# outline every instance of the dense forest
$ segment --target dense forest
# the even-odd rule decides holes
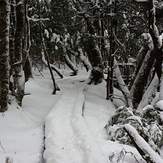
[[[15,104],[18,110],[25,110],[23,103],[26,104],[26,97],[32,99],[32,89],[28,89],[31,81],[36,80],[36,82],[39,75],[44,81],[50,78],[50,81],[41,87],[50,88],[51,97],[55,99],[61,96],[63,106],[58,102],[56,108],[62,109],[72,103],[70,108],[81,108],[80,111],[73,110],[70,118],[75,119],[75,123],[71,120],[73,131],[81,133],[85,131],[79,123],[83,124],[84,115],[88,114],[86,108],[95,108],[94,103],[102,109],[105,102],[108,108],[115,111],[107,117],[107,121],[102,127],[107,136],[106,141],[116,142],[134,147],[141,159],[137,159],[135,152],[127,152],[122,149],[116,156],[112,154],[108,156],[108,162],[124,162],[125,156],[129,153],[136,162],[159,163],[163,163],[162,153],[163,139],[163,43],[163,4],[162,0],[34,0],[0,0],[0,111],[2,115],[6,115]],[[46,132],[51,132],[55,129],[53,137],[57,139],[58,130],[54,123],[47,120],[50,116],[46,113],[41,125],[45,127],[44,135],[45,139],[45,143],[43,153],[45,151],[44,161],[48,163],[62,163],[66,160],[48,159],[52,157],[47,154],[49,149],[48,141],[53,141],[46,136]],[[95,158],[88,154],[91,159],[83,161],[76,160],[75,163],[105,163],[105,159],[97,155]],[[57,116],[65,117],[60,112],[49,113],[58,123],[61,121],[59,128],[68,129],[62,125],[62,121]],[[10,158],[5,156],[5,163],[18,163]],[[72,95],[76,101],[69,99],[67,104],[65,99]],[[97,103],[101,97],[101,90],[103,90],[102,97],[103,102]],[[92,139],[84,140],[86,144],[92,142]],[[64,156],[65,152],[57,155],[56,157]],[[80,112],[80,116],[77,116],[76,112]],[[57,150],[54,145],[53,151]],[[89,137],[86,133],[84,137]],[[92,152],[96,149],[92,147]],[[71,159],[66,162],[71,163]],[[74,84],[71,88],[70,83]],[[44,104],[49,103],[45,100]],[[89,101],[92,97],[92,103]],[[80,133],[77,137],[81,137]],[[81,159],[85,159],[84,155]]]

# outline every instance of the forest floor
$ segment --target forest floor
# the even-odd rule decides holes
[[[69,77],[65,71],[65,79],[57,79],[57,82],[62,90],[56,94],[58,95],[52,95],[52,85],[49,74],[46,69],[42,76],[38,73],[34,72],[34,79],[30,79],[26,84],[26,92],[30,95],[26,95],[23,100],[23,104],[22,108],[18,107],[14,101],[11,104],[8,111],[0,114],[0,163],[5,163],[6,158],[9,157],[12,163],[40,163],[45,160],[48,163],[110,163],[137,163],[137,161],[143,163],[137,151],[131,147],[113,142],[107,140],[107,135],[104,128],[108,121],[114,113],[115,110],[113,104],[109,101],[105,100],[105,82],[95,86],[93,85],[88,86],[85,82],[88,76],[88,74],[81,71],[79,76]]]

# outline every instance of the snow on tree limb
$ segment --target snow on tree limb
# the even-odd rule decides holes
[[[128,124],[127,124],[125,125],[124,126],[124,130],[126,131],[133,142],[134,145],[143,158],[149,163],[149,162],[152,163],[163,163],[163,161],[161,157],[160,157],[158,153],[156,153],[144,139],[144,138],[141,137],[135,128]],[[146,156],[147,154],[148,156],[148,157]]]
[[[135,0],[135,2],[141,2],[139,3],[144,2],[149,2],[149,0]]]

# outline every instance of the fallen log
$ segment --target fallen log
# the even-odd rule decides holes
[[[129,124],[125,124],[127,125],[124,125],[124,130],[126,131],[128,135],[131,139],[133,143],[133,144],[140,154],[144,159],[148,163],[163,163],[163,159],[159,156],[159,154],[152,149],[149,144],[145,141],[143,137],[141,137],[135,128]]]

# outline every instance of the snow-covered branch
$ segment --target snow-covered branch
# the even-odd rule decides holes
[[[28,17],[28,20],[34,22],[49,21],[51,20],[48,18],[40,18]]]
[[[161,157],[160,157],[158,153],[156,153],[144,139],[144,138],[141,137],[135,128],[128,124],[127,123],[124,127],[125,130],[131,139],[134,145],[143,158],[149,163],[163,163],[163,161]]]

